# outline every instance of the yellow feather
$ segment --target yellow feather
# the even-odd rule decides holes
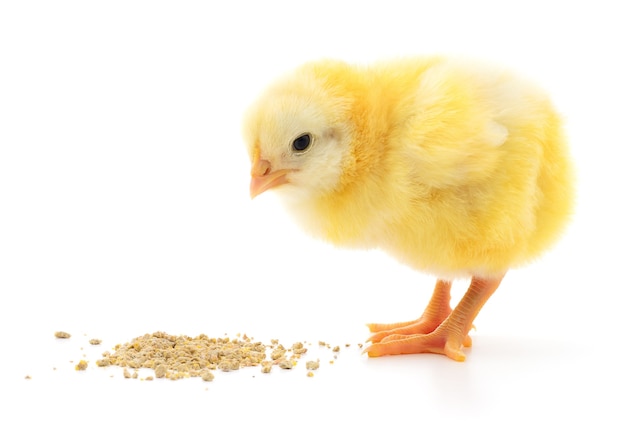
[[[559,117],[545,94],[534,85],[500,69],[441,57],[404,59],[361,67],[334,61],[308,63],[270,87],[248,113],[244,127],[252,161],[255,147],[260,147],[260,158],[266,159],[276,169],[294,169],[285,185],[278,187],[304,227],[313,234],[338,245],[382,248],[406,264],[445,278],[468,276],[497,276],[538,256],[558,238],[573,209],[573,178],[571,165]],[[289,148],[295,134],[313,132],[312,149],[300,155]]]

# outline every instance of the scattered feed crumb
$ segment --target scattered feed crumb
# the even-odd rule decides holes
[[[127,379],[131,377],[131,373],[129,372],[127,368],[124,368],[123,370],[123,374],[124,378],[128,378]]]
[[[315,374],[311,371],[310,371],[308,372],[307,373],[307,377],[313,377],[314,375]]]
[[[201,373],[201,377],[203,381],[208,382],[213,381],[214,379],[214,375],[210,370],[206,370]]]
[[[294,361],[287,359],[283,360],[281,360],[278,364],[280,368],[285,369],[292,369],[294,366]]]
[[[319,367],[319,360],[315,361],[307,361],[306,364],[306,369],[311,370],[317,370]]]
[[[301,342],[296,342],[292,347],[292,352],[296,357],[300,357],[300,355],[304,354],[307,352],[307,348],[305,348]]]
[[[148,376],[144,379],[147,381],[153,381],[153,377],[152,376]]]
[[[358,345],[359,348],[362,348],[363,346],[362,342],[361,344],[360,342]]]
[[[338,352],[340,351],[340,347],[339,346],[335,346],[332,350],[334,352]]]
[[[273,363],[272,361],[265,361],[261,362],[261,372],[264,373],[270,373],[272,369]]]
[[[75,366],[75,370],[79,371],[83,371],[87,369],[88,365],[88,362],[84,360],[80,360]]]
[[[69,338],[72,336],[68,333],[63,331],[59,331],[55,332],[55,338],[65,339]]]
[[[284,357],[286,350],[283,348],[277,348],[273,350],[271,354],[271,359],[274,360],[278,360]]]
[[[238,360],[233,359],[229,359],[227,360],[222,360],[218,365],[218,369],[222,370],[222,371],[226,372],[234,370],[238,370],[240,369],[240,365]]]
[[[153,370],[155,371],[155,375],[157,378],[161,378],[165,377],[167,373],[167,369],[166,365],[162,364],[160,365],[159,365]]]
[[[98,339],[94,338],[92,339],[90,339],[89,342],[91,345],[100,345],[102,341],[100,340],[102,339]]]
[[[107,359],[106,357],[102,359],[96,361],[96,365],[99,367],[103,367],[110,366],[111,364],[111,362],[108,357]]]
[[[27,380],[31,380],[32,379],[30,375],[26,375],[25,378]]]

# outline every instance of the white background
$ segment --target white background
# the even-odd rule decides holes
[[[624,178],[624,23],[616,2],[394,2],[336,2],[300,2],[3,2],[0,7],[0,320],[3,334],[0,365],[0,434],[191,434],[269,432],[276,434],[472,433],[495,434],[564,434],[573,430],[601,435],[624,434],[623,314]],[[518,70],[547,88],[565,118],[578,173],[578,212],[560,245],[530,267],[511,272],[477,318],[474,345],[463,364],[433,354],[368,359],[354,346],[368,337],[364,323],[400,321],[417,317],[427,302],[435,279],[402,266],[381,253],[342,251],[304,236],[271,194],[248,200],[249,164],[240,133],[241,113],[271,79],[302,62],[327,56],[358,62],[423,53],[450,53],[487,59]],[[331,365],[332,354],[311,345],[310,357],[320,356],[322,365],[314,378],[306,378],[303,366],[262,376],[256,368],[216,376],[215,382],[123,380],[120,369],[102,370],[93,365],[101,352],[142,334],[159,330],[174,334],[221,336],[245,333],[261,340],[351,343]],[[87,372],[75,372],[71,363],[86,355],[91,364]],[[74,333],[68,342],[53,339],[56,329]],[[466,281],[453,287],[455,301],[462,296]],[[92,336],[104,340],[100,348],[86,345]]]

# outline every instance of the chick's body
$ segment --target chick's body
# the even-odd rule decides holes
[[[268,89],[248,114],[245,131],[253,163],[251,191],[253,195],[274,187],[285,194],[284,198],[303,226],[314,234],[339,245],[382,249],[403,262],[439,277],[432,303],[441,296],[449,301],[449,280],[472,275],[474,287],[483,298],[473,317],[495,289],[508,269],[532,260],[554,242],[571,214],[573,197],[571,166],[559,119],[547,97],[538,88],[502,70],[444,58],[434,57],[402,60],[360,67],[327,60],[306,65]],[[432,334],[424,325],[425,318],[438,329],[450,315],[449,304],[444,301],[434,314],[402,325],[375,325],[371,355],[427,351],[442,352],[462,361],[460,350],[405,348],[391,345]],[[294,150],[295,139],[308,135],[311,143],[305,150]],[[468,343],[465,332],[455,341]]]

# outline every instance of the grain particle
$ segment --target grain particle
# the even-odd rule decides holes
[[[334,352],[338,352],[340,351],[340,347],[339,346],[335,346],[332,350]]]
[[[234,370],[239,370],[240,366],[238,361],[234,359],[225,359],[227,360],[222,360],[218,365],[218,369],[223,370],[221,371],[228,372]]]
[[[203,372],[202,370],[201,376],[202,380],[206,382],[209,382],[214,380],[214,374],[209,370],[204,370]]]
[[[131,377],[131,374],[127,368],[124,368],[123,370],[123,374],[124,378],[128,378],[127,379]]]
[[[158,378],[162,378],[166,375],[167,371],[167,366],[163,364],[159,364],[154,370],[155,372],[155,376]]]
[[[280,360],[278,364],[280,368],[285,369],[292,369],[294,366],[295,362],[289,359],[284,359],[286,360]]]
[[[88,362],[84,360],[80,360],[75,366],[75,370],[79,371],[83,371],[87,369],[88,365]]]
[[[92,339],[90,339],[89,342],[91,345],[100,345],[102,341],[100,340],[102,339],[98,339],[94,338]]]
[[[292,347],[292,353],[298,357],[301,355],[306,353],[307,352],[307,348],[305,348],[301,342],[296,342]]]
[[[63,331],[59,331],[55,332],[55,338],[65,339],[69,338],[72,336],[68,333]]]
[[[272,369],[273,363],[272,361],[262,361],[261,364],[261,372],[264,373],[270,373]]]
[[[313,377],[314,375],[315,374],[311,371],[310,371],[308,372],[307,373],[307,377]]]
[[[110,359],[105,357],[106,358],[101,359],[96,361],[96,365],[99,367],[104,367],[112,365]]]
[[[271,354],[271,359],[274,360],[278,360],[284,357],[286,350],[283,348],[277,348],[273,350]]]
[[[311,370],[315,370],[319,369],[319,360],[315,361],[307,361],[306,364],[306,369]]]

